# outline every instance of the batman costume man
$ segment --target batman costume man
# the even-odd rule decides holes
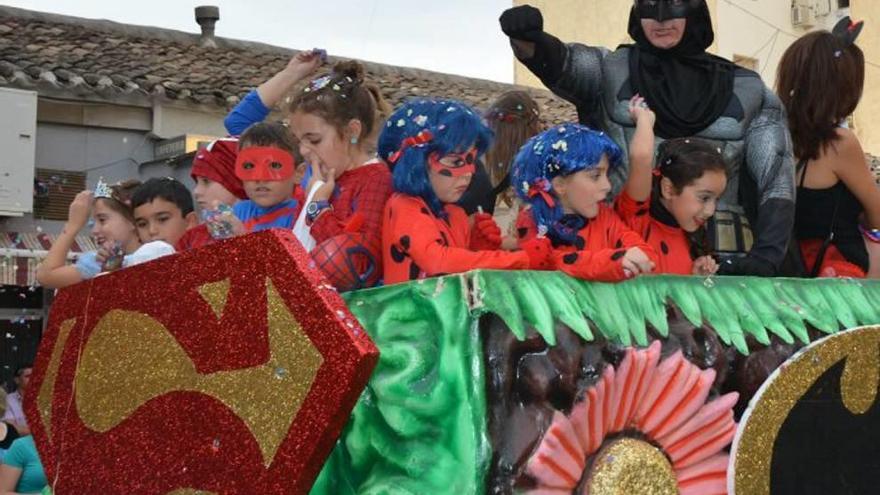
[[[510,39],[515,56],[553,92],[576,105],[580,122],[606,132],[625,152],[624,166],[618,167],[612,175],[613,195],[620,191],[628,171],[627,146],[635,128],[628,111],[629,100],[637,93],[644,97],[657,116],[655,131],[658,145],[665,139],[694,136],[716,143],[727,164],[729,182],[706,237],[721,261],[720,274],[772,276],[779,274],[792,232],[795,190],[791,142],[782,105],[774,93],[762,82],[759,75],[705,51],[715,39],[706,0],[634,0],[627,30],[636,43],[618,47],[615,51],[576,43],[565,43],[544,31],[541,11],[527,4],[506,10],[500,17],[501,29]]]

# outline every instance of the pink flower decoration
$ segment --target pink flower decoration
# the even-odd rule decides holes
[[[726,494],[728,455],[722,451],[733,439],[736,428],[732,409],[738,398],[738,394],[730,393],[706,403],[715,375],[714,369],[702,370],[685,359],[679,351],[660,362],[660,342],[655,340],[647,349],[629,349],[618,368],[607,366],[602,377],[586,393],[583,399],[575,404],[568,416],[556,410],[551,424],[526,466],[526,471],[538,484],[530,493],[572,493],[583,479],[590,457],[600,451],[608,435],[620,433],[625,437],[645,438],[654,446],[658,446],[669,460],[681,495]],[[589,486],[585,485],[583,493],[588,493]]]

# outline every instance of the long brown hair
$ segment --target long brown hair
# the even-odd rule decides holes
[[[822,152],[836,140],[836,129],[841,122],[853,113],[863,93],[865,70],[864,54],[860,48],[827,31],[817,31],[805,35],[794,42],[784,53],[780,62],[777,77],[777,92],[788,114],[788,124],[791,132],[795,156],[800,160],[816,160]]]
[[[290,113],[301,112],[318,115],[336,128],[341,137],[350,120],[361,121],[362,129],[358,138],[363,141],[374,137],[374,131],[380,127],[380,123],[391,113],[391,107],[384,99],[378,86],[367,81],[363,65],[356,61],[350,60],[336,63],[330,73],[315,79],[293,98],[289,109]]]
[[[486,121],[495,134],[493,144],[486,153],[485,163],[494,188],[508,175],[515,155],[526,141],[541,131],[540,112],[537,104],[526,91],[514,90],[503,94],[495,100],[486,113]]]

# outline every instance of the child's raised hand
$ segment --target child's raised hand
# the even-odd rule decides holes
[[[694,275],[703,276],[708,276],[713,275],[718,271],[719,266],[712,256],[705,255],[707,256],[702,256],[694,260],[692,272]]]
[[[94,195],[92,191],[86,190],[77,194],[69,207],[68,222],[75,230],[79,230],[87,224],[94,200]]]
[[[641,96],[637,94],[629,101],[629,112],[632,119],[635,124],[644,124],[653,127],[656,118],[654,112],[649,107],[645,99]]]
[[[291,77],[297,80],[303,79],[313,73],[317,68],[326,63],[327,58],[327,54],[325,50],[315,48],[311,50],[301,52],[292,57],[285,69]]]
[[[621,260],[622,266],[627,277],[630,278],[642,274],[646,274],[652,272],[655,266],[654,264],[644,251],[637,247],[628,249]]]

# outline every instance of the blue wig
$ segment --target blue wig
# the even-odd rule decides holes
[[[464,103],[452,100],[430,99],[417,99],[406,102],[391,114],[378,140],[378,155],[393,167],[393,182],[395,191],[422,198],[435,215],[445,219],[445,212],[430,183],[428,172],[428,157],[433,152],[441,156],[451,153],[465,152],[475,145],[479,157],[485,153],[491,142],[493,133],[482,121],[478,113]],[[404,146],[404,140],[429,134],[430,138],[421,143]]]
[[[583,170],[589,170],[597,167],[603,156],[607,157],[610,168],[619,165],[623,154],[620,149],[607,135],[579,124],[566,124],[556,126],[533,137],[523,145],[515,157],[512,170],[511,183],[520,198],[531,206],[531,212],[536,225],[545,227],[548,233],[568,242],[573,242],[575,233],[561,227],[559,223],[563,216],[563,209],[551,184],[552,179],[558,176],[567,176]],[[546,201],[549,196],[555,204],[551,207]],[[537,188],[545,192],[540,194],[534,194]]]

